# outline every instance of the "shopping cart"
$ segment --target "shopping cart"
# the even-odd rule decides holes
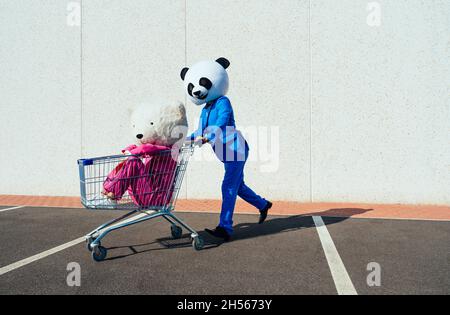
[[[196,250],[201,250],[204,245],[203,240],[196,231],[176,216],[173,212],[189,160],[194,150],[194,143],[185,143],[181,148],[164,151],[152,156],[118,155],[82,159],[78,160],[80,179],[81,202],[87,209],[129,210],[126,214],[116,219],[105,223],[86,235],[87,249],[92,252],[92,256],[95,261],[103,261],[107,254],[107,249],[101,245],[101,240],[110,232],[155,218],[162,217],[171,224],[171,234],[174,239],[182,238],[182,226],[191,233],[192,246]],[[109,184],[125,192],[121,197],[104,195],[104,187]]]

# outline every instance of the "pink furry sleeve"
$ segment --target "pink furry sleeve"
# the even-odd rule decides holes
[[[169,147],[156,145],[150,144],[145,144],[138,146],[128,151],[132,154],[141,155],[152,155],[165,150],[169,150],[170,149]]]
[[[125,148],[122,150],[122,153],[128,152],[127,151],[131,153],[131,151],[135,149],[136,148],[138,147],[134,144],[130,144],[132,145],[129,145]]]

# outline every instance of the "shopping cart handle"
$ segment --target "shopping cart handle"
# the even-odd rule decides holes
[[[187,141],[186,139],[183,145],[187,147],[200,147],[200,144],[194,140],[192,140],[188,139]]]
[[[92,159],[78,159],[77,161],[78,165],[86,166],[89,165],[93,165],[94,160]]]
[[[133,156],[138,157],[141,155],[132,154],[130,155],[118,154],[120,155],[114,155],[95,157],[91,158],[79,159],[77,161],[78,165],[86,166],[89,165],[93,165],[94,163],[95,162],[99,160],[106,160],[121,159],[125,159]]]

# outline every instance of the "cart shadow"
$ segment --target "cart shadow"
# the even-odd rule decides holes
[[[347,220],[353,216],[365,213],[374,209],[350,208],[342,208],[340,209],[331,209],[323,211],[291,216],[275,217],[269,217],[262,225],[256,222],[246,223],[240,223],[234,226],[234,233],[232,241],[237,241],[282,233],[311,228],[316,228],[312,217],[315,216],[327,217],[331,219],[324,220],[326,225],[336,224]],[[136,255],[154,251],[175,249],[192,247],[192,242],[190,238],[190,234],[185,234],[179,239],[174,239],[170,237],[160,238],[148,243],[137,244],[107,248],[109,252],[116,250],[121,250],[128,249],[129,253],[106,258],[104,261],[120,259]],[[215,249],[225,243],[216,239],[204,231],[200,231],[199,234],[204,240],[204,246],[203,250]],[[155,248],[154,245],[160,245]]]
[[[105,261],[112,260],[122,259],[127,257],[150,252],[164,250],[192,247],[192,242],[189,234],[184,234],[180,239],[174,239],[170,237],[159,238],[154,241],[146,243],[136,244],[123,246],[119,246],[111,247],[107,248],[109,253],[115,250],[123,250],[128,249],[130,252],[126,254],[109,257],[104,259]],[[205,232],[199,232],[199,234],[204,240],[204,246],[202,250],[206,250],[214,248],[221,245],[216,242],[212,242],[208,241],[206,237]],[[155,245],[159,245],[159,247],[151,247]]]

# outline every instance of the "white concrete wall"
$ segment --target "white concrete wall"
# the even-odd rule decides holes
[[[369,27],[366,22],[366,0],[342,0],[337,6],[333,0],[313,0],[311,14],[313,105],[312,126],[312,185],[313,195],[316,200],[325,200],[427,203],[450,203],[450,1],[389,0],[379,1],[381,8],[381,26]]]
[[[271,198],[299,201],[331,201],[423,203],[450,204],[450,0],[379,0],[381,15],[380,26],[369,26],[366,19],[373,11],[367,11],[368,0],[251,0],[247,1],[191,0],[149,1],[94,0],[82,2],[82,25],[68,26],[67,16],[79,1],[53,0],[0,0],[0,139],[4,154],[0,155],[0,194],[78,195],[76,158],[114,153],[133,140],[128,129],[127,108],[155,96],[186,100],[179,74],[181,67],[205,58],[227,57],[231,62],[229,96],[234,106],[238,126],[247,132],[251,148],[251,157],[246,172],[246,181],[258,192]],[[182,197],[197,198],[220,198],[222,167],[205,147],[196,153],[188,172]],[[279,133],[279,167],[270,171],[275,161],[266,161],[269,138],[278,127]],[[187,107],[192,129],[196,127],[200,108],[188,103]],[[261,131],[254,138],[252,130]]]
[[[0,147],[3,151],[0,155],[0,194],[59,195],[75,194],[77,177],[76,160],[81,153],[80,33],[78,28],[71,27],[66,23],[67,1],[58,1],[0,0]]]

